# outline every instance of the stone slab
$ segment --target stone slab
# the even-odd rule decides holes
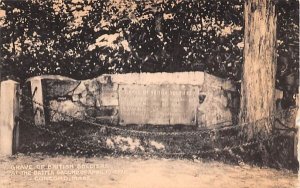
[[[196,125],[196,113],[197,107],[199,103],[198,95],[199,91],[199,87],[190,85],[171,85],[167,84],[159,85],[125,85],[119,85],[119,97],[120,119],[120,124],[144,124],[167,125],[179,124],[188,125]]]

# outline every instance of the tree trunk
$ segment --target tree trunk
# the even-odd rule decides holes
[[[270,117],[274,112],[275,104],[274,97],[275,99],[275,84],[276,62],[276,23],[277,19],[275,11],[275,4],[273,0],[246,0],[244,12],[245,29],[244,36],[244,59],[242,79],[241,90],[241,101],[240,122],[244,128],[247,139],[266,133],[269,133],[272,127],[269,120],[264,121],[256,122],[256,121],[266,117]],[[252,124],[246,124],[251,122]]]

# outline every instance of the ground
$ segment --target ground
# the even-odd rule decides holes
[[[0,188],[23,187],[33,188],[54,187],[99,187],[104,188],[108,187],[145,188],[169,187],[180,188],[184,187],[189,188],[199,187],[204,188],[223,187],[221,188],[232,187],[252,187],[276,187],[280,188],[289,187],[300,187],[297,174],[287,171],[244,165],[237,166],[224,164],[219,162],[207,161],[175,159],[169,159],[153,158],[149,159],[129,157],[120,157],[116,158],[108,157],[86,158],[82,157],[60,156],[49,156],[38,154],[27,156],[21,154],[10,158],[4,157],[0,158]]]

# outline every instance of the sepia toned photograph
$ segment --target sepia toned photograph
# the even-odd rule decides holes
[[[299,162],[300,156],[299,63],[299,0],[0,0],[0,188],[186,188],[300,188]]]

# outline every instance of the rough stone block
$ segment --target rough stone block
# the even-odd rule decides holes
[[[52,109],[54,110],[49,112],[50,116],[50,121],[53,122],[68,121],[72,121],[72,118],[70,117],[74,117],[80,119],[84,119],[86,116],[86,108],[85,108],[82,106],[71,101],[63,101],[59,102],[55,100],[53,100],[49,102],[51,110]]]
[[[108,119],[112,117],[115,120],[120,118],[120,124],[144,124],[173,125],[177,124],[194,125],[209,127],[215,127],[217,123],[228,122],[232,122],[232,109],[238,105],[236,97],[233,93],[236,92],[235,86],[229,81],[201,72],[183,72],[179,73],[135,73],[123,74],[103,75],[94,79],[79,81],[64,77],[56,76],[43,76],[43,90],[46,90],[44,98],[49,97],[53,108],[67,113],[71,116],[82,117],[91,116],[104,119]],[[57,121],[62,118],[54,114],[52,114]]]
[[[118,84],[113,83],[110,83],[106,84],[102,84],[102,86],[100,98],[100,106],[117,106],[119,105],[118,92]]]

